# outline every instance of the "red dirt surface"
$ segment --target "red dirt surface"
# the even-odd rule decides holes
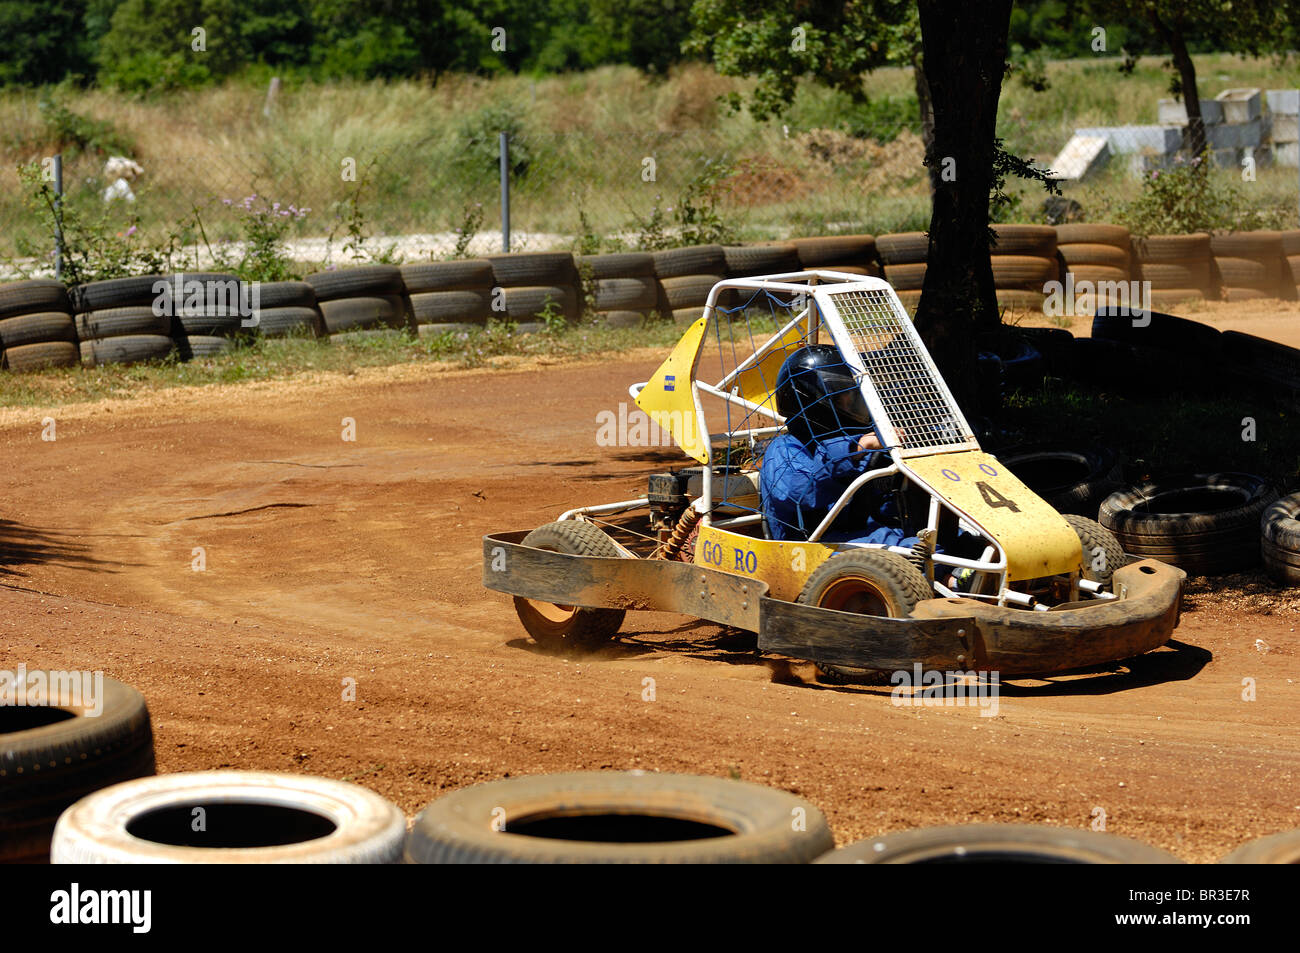
[[[673,449],[597,447],[596,415],[626,399],[626,384],[647,378],[658,358],[642,354],[611,362],[465,372],[409,368],[300,382],[196,389],[54,410],[6,411],[0,417],[4,494],[0,509],[0,641],[4,664],[102,670],[143,690],[153,715],[160,772],[228,767],[297,771],[356,780],[395,800],[410,814],[449,789],[502,776],[581,769],[632,768],[738,776],[800,793],[824,809],[840,843],[889,830],[941,823],[1015,821],[1085,827],[1103,809],[1108,830],[1148,841],[1191,861],[1212,861],[1249,838],[1300,826],[1300,738],[1295,729],[1300,677],[1295,628],[1300,600],[1280,594],[1243,603],[1211,594],[1191,594],[1176,646],[1104,672],[1004,684],[998,717],[983,717],[973,708],[897,708],[886,688],[835,688],[804,679],[778,683],[746,638],[676,616],[631,613],[619,642],[589,657],[545,655],[524,635],[508,599],[479,585],[482,533],[539,526],[570,506],[637,496],[650,469],[681,462]],[[45,416],[56,418],[57,441],[40,439]],[[356,419],[356,442],[340,439],[344,417]],[[356,679],[356,702],[342,700],[344,679]],[[1243,701],[1243,679],[1255,679],[1257,701]],[[205,549],[206,571],[192,571],[195,546]],[[641,700],[645,677],[655,679],[656,701]]]

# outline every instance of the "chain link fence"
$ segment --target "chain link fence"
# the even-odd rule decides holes
[[[99,155],[65,155],[62,175],[66,207],[125,240],[187,249],[202,264],[220,255],[237,257],[250,232],[245,198],[256,195],[278,214],[292,207],[307,214],[286,216],[285,233],[291,257],[309,267],[380,259],[410,262],[500,251],[506,246],[503,194],[508,198],[509,250],[573,249],[591,252],[707,241],[736,242],[844,232],[887,233],[927,229],[931,210],[922,139],[915,127],[880,128],[858,136],[831,129],[776,128],[755,148],[734,155],[717,132],[703,129],[606,136],[584,132],[517,133],[509,139],[504,193],[497,134],[415,141],[346,155],[277,142],[250,148],[219,140],[186,155],[137,156],[142,172],[118,176]],[[1110,221],[1122,203],[1136,197],[1143,173],[1169,167],[1188,152],[1177,125],[1080,128],[1068,120],[1028,123],[1012,118],[1003,121],[998,132],[1008,150],[1071,176],[1060,183],[1068,203],[1055,205],[1053,215]],[[1217,173],[1256,204],[1295,213],[1300,192],[1294,142],[1270,138],[1291,135],[1295,117],[1273,111],[1237,124],[1220,123],[1207,127]],[[10,169],[0,191],[0,266],[10,275],[52,273],[54,238],[48,217],[37,214],[27,202],[29,190]],[[1049,222],[1041,186],[1012,179],[1013,202],[999,216],[1007,221]]]

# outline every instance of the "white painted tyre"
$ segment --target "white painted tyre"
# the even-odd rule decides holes
[[[278,863],[381,864],[399,861],[406,831],[405,817],[397,806],[359,785],[330,779],[273,772],[215,771],[164,775],[128,781],[96,792],[70,806],[56,822],[51,849],[52,864]]]

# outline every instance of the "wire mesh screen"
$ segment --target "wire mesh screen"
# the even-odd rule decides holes
[[[830,291],[831,299],[847,332],[865,367],[869,387],[874,388],[888,423],[896,432],[898,446],[903,450],[941,450],[966,446],[968,439],[965,421],[955,402],[933,369],[911,322],[887,289]]]

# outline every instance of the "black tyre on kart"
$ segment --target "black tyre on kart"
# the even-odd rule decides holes
[[[797,599],[798,603],[839,611],[892,618],[907,618],[919,602],[933,597],[933,589],[923,574],[902,556],[884,550],[855,550],[834,555],[815,570],[809,577]],[[821,679],[834,684],[874,684],[882,681],[884,675],[876,670],[817,663]]]
[[[609,641],[616,635],[625,617],[625,610],[579,607],[547,603],[515,596],[514,604],[521,623],[539,645],[549,648],[593,648]],[[596,526],[590,523],[574,520],[556,522],[542,526],[527,534],[522,542],[524,546],[571,555],[620,558],[622,554],[612,540]]]

